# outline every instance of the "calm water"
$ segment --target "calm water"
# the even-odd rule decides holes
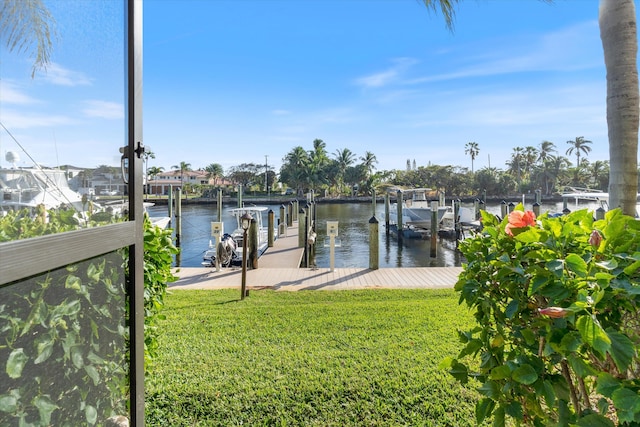
[[[366,203],[354,203],[350,204],[317,204],[317,221],[316,266],[328,268],[330,264],[328,242],[326,235],[326,221],[339,221],[339,232],[338,239],[342,245],[335,249],[335,268],[354,267],[366,268],[369,264],[369,221],[373,213],[373,205]],[[378,203],[376,207],[376,217],[379,222],[379,264],[380,268],[393,267],[421,267],[460,266],[464,259],[456,249],[455,240],[438,237],[437,257],[430,257],[430,240],[406,239],[400,245],[393,234],[387,237],[384,222],[384,203]],[[176,265],[187,267],[201,266],[203,252],[208,248],[211,237],[211,221],[217,221],[217,213],[215,205],[182,205],[182,218],[181,255]],[[235,207],[235,203],[223,209],[224,232],[232,232],[236,227],[235,218],[228,214],[227,210]],[[168,214],[166,206],[156,206],[149,209],[151,215],[160,216]],[[542,205],[541,210],[558,212],[562,210],[562,203]],[[500,205],[487,206],[487,211],[500,215]],[[272,205],[276,220],[279,215],[279,205]],[[592,204],[579,207],[593,208]],[[267,224],[266,214],[262,223]],[[576,206],[569,205],[570,209],[575,210]]]

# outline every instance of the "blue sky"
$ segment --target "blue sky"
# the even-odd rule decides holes
[[[447,31],[442,16],[430,12],[416,0],[144,0],[144,138],[157,157],[150,164],[168,169],[184,160],[195,169],[219,162],[225,170],[241,163],[268,163],[278,169],[284,156],[297,145],[310,150],[314,139],[323,139],[330,155],[347,147],[359,157],[369,150],[377,156],[379,169],[404,169],[408,158],[420,165],[435,164],[471,167],[471,160],[464,152],[466,142],[475,141],[481,149],[473,168],[504,167],[514,147],[537,146],[544,140],[553,141],[564,156],[569,141],[580,135],[593,142],[589,160],[608,160],[605,102],[606,82],[598,24],[598,0],[557,0],[552,4],[534,0],[466,0],[456,8],[455,32]],[[31,80],[28,60],[0,49],[0,119],[19,140],[33,148],[36,159],[42,164],[65,163],[88,167],[117,163],[123,123],[122,90],[116,74],[122,70],[120,40],[106,37],[99,28],[74,29],[73,19],[94,20],[120,12],[111,0],[90,5],[79,0],[51,2],[54,15],[63,3],[73,11],[59,20],[64,40],[54,48],[53,67]],[[2,131],[0,145],[3,153],[11,148],[12,141]]]

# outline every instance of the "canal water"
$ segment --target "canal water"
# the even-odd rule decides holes
[[[326,235],[327,221],[338,221],[338,241],[341,246],[335,248],[335,268],[355,267],[364,268],[369,267],[369,221],[373,215],[373,207],[371,203],[317,203],[317,231],[315,266],[327,269],[330,265],[328,239]],[[387,235],[384,222],[384,203],[377,203],[375,211],[375,216],[379,223],[379,267],[441,267],[460,266],[465,260],[457,249],[455,240],[438,236],[437,257],[430,257],[430,239],[404,239],[400,244],[393,234]],[[182,205],[182,218],[181,253],[176,262],[176,266],[189,267],[201,267],[202,257],[212,239],[211,234],[211,221],[217,221],[216,205]],[[232,232],[236,227],[236,221],[228,212],[235,204],[223,208],[224,232]],[[541,206],[541,211],[561,212],[563,206],[561,202]],[[167,206],[154,206],[149,209],[150,215],[155,216],[167,215]],[[487,211],[500,215],[500,204],[487,207]],[[276,220],[279,215],[279,205],[272,205]],[[262,223],[267,224],[266,213]],[[581,207],[591,207],[587,205]]]

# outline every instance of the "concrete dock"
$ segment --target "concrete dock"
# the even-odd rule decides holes
[[[366,268],[335,268],[333,272],[328,268],[298,268],[303,255],[303,248],[298,248],[298,228],[296,222],[287,231],[286,236],[279,236],[274,243],[258,260],[258,268],[247,270],[246,289],[270,289],[284,291],[313,290],[338,290],[384,288],[406,289],[425,288],[453,288],[462,269],[461,267],[433,267],[387,268],[373,270]],[[241,267],[216,269],[208,267],[182,267],[173,272],[180,280],[169,284],[170,290],[185,289],[210,289],[241,288]]]

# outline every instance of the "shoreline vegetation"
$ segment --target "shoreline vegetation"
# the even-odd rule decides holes
[[[263,195],[258,196],[244,195],[242,199],[245,203],[257,204],[274,205],[299,201],[304,201],[307,199],[281,195],[273,195],[269,196]],[[314,201],[318,203],[372,203],[372,196],[361,196],[351,197],[343,196],[341,197],[314,197]],[[182,204],[194,204],[217,205],[217,198],[203,197],[185,197],[183,196],[181,200]],[[522,195],[515,195],[507,197],[486,197],[486,203],[501,203],[502,201],[518,203],[522,201]],[[146,201],[160,205],[167,205],[168,201],[168,196],[153,196],[145,199]],[[542,202],[562,202],[563,198],[559,196],[542,196]],[[223,196],[223,205],[230,204],[235,206],[237,202],[237,197],[233,196]],[[525,194],[525,202],[531,204],[535,202],[535,193]],[[468,197],[459,198],[462,203],[469,204],[480,198]],[[376,203],[384,203],[384,196],[376,196]],[[457,200],[447,197],[446,201],[449,206],[452,200]],[[396,199],[394,195],[391,200],[394,204]]]

